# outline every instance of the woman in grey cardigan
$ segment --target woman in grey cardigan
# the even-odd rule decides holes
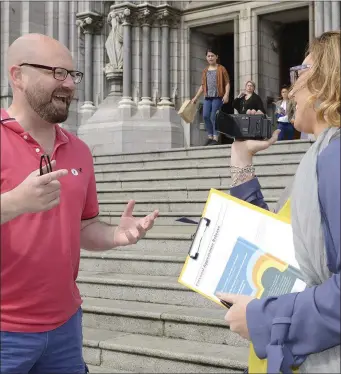
[[[340,373],[340,203],[340,31],[325,33],[312,41],[303,65],[292,68],[293,87],[291,95],[296,102],[295,126],[299,131],[314,135],[316,140],[302,159],[296,173],[292,186],[286,189],[284,198],[280,199],[280,205],[289,200],[291,205],[291,219],[296,258],[308,287],[301,292],[266,298],[260,300],[240,295],[218,295],[221,299],[233,304],[227,313],[225,319],[231,329],[252,342],[255,352],[259,359],[267,359],[267,373],[291,373],[293,368],[298,367],[298,373]],[[277,130],[269,141],[234,141],[231,151],[231,164],[236,170],[232,178],[235,187],[231,189],[231,194],[267,210],[252,163],[253,155],[258,152],[267,148],[276,141],[278,134]],[[250,372],[254,372],[250,366]]]

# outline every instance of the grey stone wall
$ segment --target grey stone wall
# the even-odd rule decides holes
[[[280,89],[279,84],[279,55],[276,46],[278,46],[278,41],[276,35],[276,25],[273,23],[264,19],[260,19],[259,26],[259,60],[263,62],[259,66],[259,71],[258,92],[262,99],[266,108],[266,97],[278,97]]]
[[[153,5],[168,4],[183,11],[180,22],[170,25],[169,76],[170,96],[177,110],[184,100],[193,96],[200,84],[202,69],[206,66],[205,51],[207,44],[206,35],[195,32],[196,27],[234,20],[235,24],[235,59],[238,63],[235,72],[235,93],[239,92],[247,80],[252,79],[256,81],[258,91],[265,102],[267,96],[277,96],[279,89],[278,73],[279,69],[278,55],[273,46],[275,25],[262,19],[263,14],[280,11],[304,4],[314,10],[310,14],[315,34],[324,31],[331,25],[335,28],[340,25],[340,3],[333,1],[329,7],[321,2],[314,2],[315,8],[307,1],[292,2],[289,7],[288,2],[254,1],[245,2],[239,1],[224,2],[220,1],[170,1],[158,0],[149,2]],[[23,33],[36,32],[48,34],[64,42],[71,51],[78,69],[85,72],[85,45],[84,34],[76,24],[77,14],[92,11],[102,15],[104,24],[92,37],[92,51],[93,61],[91,71],[91,95],[95,111],[101,105],[110,91],[103,69],[108,60],[104,45],[110,30],[106,18],[113,1],[8,1],[1,1],[1,106],[8,107],[11,101],[11,91],[8,84],[6,62],[7,46]],[[161,96],[162,67],[161,62],[162,41],[160,24],[156,20],[151,26],[151,44],[150,83],[152,102],[157,103]],[[142,41],[141,28],[134,23],[132,30],[132,93],[134,101],[138,104],[142,95]],[[83,80],[77,88],[75,98],[72,104],[70,116],[64,126],[76,133],[79,126],[84,120],[82,110],[85,98],[85,85]],[[186,145],[196,145],[201,143],[201,137],[204,130],[200,128],[200,115],[196,123],[190,127],[184,124]],[[146,1],[130,1],[137,5]],[[315,15],[317,10],[324,11],[319,16]],[[126,1],[116,1],[116,5]]]
[[[202,72],[206,68],[207,62],[205,54],[207,48],[209,44],[208,36],[204,34],[194,30],[191,33],[190,57],[191,67],[191,99],[195,95],[197,91],[201,84]],[[194,122],[190,125],[190,137],[191,145],[195,146],[202,145],[206,138],[206,134],[203,125],[203,119],[201,113],[198,113]],[[205,97],[202,95],[199,101],[202,103]]]

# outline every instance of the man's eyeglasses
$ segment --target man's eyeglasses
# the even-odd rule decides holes
[[[58,67],[53,67],[37,64],[23,63],[18,66],[28,66],[41,69],[49,70],[53,72],[53,77],[57,80],[62,81],[66,80],[66,79],[69,73],[75,83],[76,84],[80,83],[83,77],[83,73],[79,71],[68,70],[64,68]]]
[[[52,172],[52,168],[49,155],[47,154],[42,154],[40,160],[40,175],[41,177],[44,173],[44,169],[43,171],[44,165],[46,168],[46,174]]]
[[[293,66],[295,67],[290,68],[290,75],[291,85],[293,85],[298,79],[300,75],[299,72],[306,69],[310,68],[313,65],[306,64],[302,64],[304,65]]]

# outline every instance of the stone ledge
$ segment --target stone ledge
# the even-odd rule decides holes
[[[245,368],[247,359],[247,348],[237,347],[232,347],[209,343],[183,341],[179,339],[171,339],[142,335],[128,334],[117,338],[105,340],[99,342],[99,347],[104,349],[148,356],[153,357],[165,358],[180,361],[190,362],[198,364],[209,365],[217,367],[239,369],[241,370]],[[223,358],[229,356],[235,359]]]
[[[154,319],[166,321],[178,321],[196,324],[218,326],[227,328],[224,318],[226,311],[224,308],[218,309],[198,308],[172,305],[158,304],[120,300],[113,300],[94,298],[83,298],[84,302],[82,306],[83,311],[87,312],[114,315],[118,315],[134,317]]]
[[[121,159],[109,161],[101,161],[100,159],[104,157],[115,157],[115,155],[110,156],[104,155],[94,156],[94,165],[119,164],[129,164],[153,162],[160,162],[158,161],[167,162],[172,161],[176,162],[181,161],[189,161],[196,160],[224,158],[224,159],[229,160],[230,158],[230,153],[222,153],[220,154],[209,154],[201,156],[186,156],[158,158],[145,158],[139,161],[138,159],[128,160]],[[256,154],[254,157],[256,166],[258,163],[258,159],[264,157],[277,156],[281,156],[289,154],[283,150],[282,152],[280,151],[269,152]],[[290,156],[295,154],[300,155],[304,155],[306,152],[306,148],[301,150],[295,150],[290,152]]]
[[[196,179],[200,178],[201,179],[224,178],[230,178],[230,173],[224,172],[216,173],[212,172],[211,174],[202,175],[178,176],[169,176],[171,177],[165,176],[166,177],[161,176],[157,176],[148,178],[144,177],[140,177],[132,178],[132,177],[113,179],[101,180],[97,180],[97,183],[110,182],[118,182],[139,181],[143,181],[166,180],[183,180]],[[263,177],[270,177],[289,176],[293,176],[295,173],[266,173],[259,171],[256,176]]]
[[[136,155],[160,154],[169,153],[184,152],[203,151],[210,150],[208,151],[217,150],[230,149],[232,145],[218,145],[214,146],[204,146],[188,147],[172,148],[161,150],[148,151],[144,152],[114,153],[109,153],[104,150],[104,153],[101,146],[96,146],[92,147],[93,156],[116,156],[114,155],[121,156],[127,155],[131,156]],[[274,147],[281,147],[287,145],[303,145],[310,146],[314,141],[306,140],[294,140],[292,141],[283,141],[275,143],[271,148],[274,149]],[[260,153],[263,154],[270,152],[270,149],[267,150]],[[291,149],[287,148],[289,149],[285,149],[285,152],[287,152]]]
[[[153,188],[148,187],[142,188],[138,187],[134,188],[98,188],[97,191],[98,193],[113,192],[113,193],[118,192],[151,192],[151,193],[162,190],[163,191],[170,191],[168,192],[175,191],[209,191],[209,188],[206,186],[195,186],[191,187],[185,186],[180,186],[176,187],[166,187],[158,188],[160,187]],[[262,184],[262,190],[267,189],[282,189],[285,187],[282,185],[275,186],[271,185],[267,186],[266,184]],[[227,185],[223,186],[211,187],[218,190],[226,192],[231,188]]]
[[[92,272],[80,271],[77,280],[78,283],[94,284],[109,285],[119,285],[123,286],[149,288],[153,289],[172,290],[186,291],[191,293],[194,292],[186,288],[177,282],[177,278],[168,276],[152,276],[144,275],[128,274],[106,273],[96,273]]]
[[[210,169],[219,167],[220,168],[225,168],[229,169],[228,165],[224,166],[214,164],[208,164],[204,165],[195,165],[197,166],[189,165],[179,165],[159,167],[148,167],[141,169],[140,167],[136,168],[131,168],[123,170],[119,171],[125,173],[128,172],[141,171],[145,171],[156,172],[162,170],[173,170],[196,169]],[[253,164],[258,167],[267,166],[281,166],[285,167],[289,165],[294,165],[299,166],[299,160],[295,161],[289,160],[284,163],[282,162],[258,162]],[[101,170],[100,168],[96,168],[95,173],[103,173],[118,172],[113,164],[112,170],[105,169],[107,170]],[[102,164],[96,163],[95,162],[95,166],[98,166]]]

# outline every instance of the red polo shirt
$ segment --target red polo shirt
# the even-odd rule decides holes
[[[69,319],[77,310],[82,302],[76,283],[80,258],[80,236],[81,220],[90,219],[97,216],[99,212],[92,156],[86,144],[72,134],[56,125],[56,141],[51,160],[56,160],[57,169],[68,169],[68,175],[60,179],[61,185],[60,204],[49,211],[38,213],[24,214],[1,226],[1,331],[22,332],[42,332],[57,328]],[[7,119],[0,124],[1,148],[1,193],[9,191],[16,187],[33,171],[39,169],[40,157],[44,149],[14,120],[9,119],[6,110],[1,110],[1,120]]]

